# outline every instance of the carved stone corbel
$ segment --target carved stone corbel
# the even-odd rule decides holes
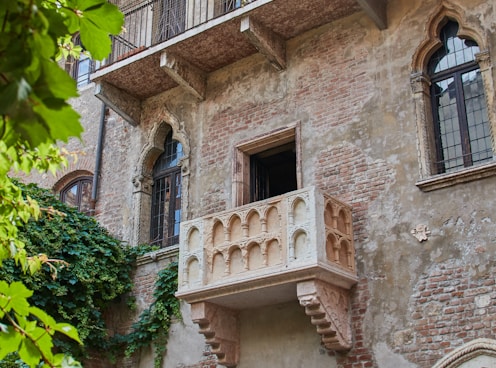
[[[322,341],[327,349],[338,351],[347,350],[352,347],[351,321],[350,312],[350,299],[349,292],[341,288],[332,285],[317,279],[313,279],[297,283],[297,295],[301,306],[305,307],[305,313],[311,317],[311,323],[317,327],[317,333],[321,334]]]
[[[153,179],[152,177],[148,175],[139,174],[135,176],[134,176],[132,180],[132,182],[135,188],[133,192],[135,193],[139,192],[147,194],[151,194],[153,183]]]
[[[205,302],[191,303],[191,315],[193,322],[199,325],[199,332],[205,336],[206,342],[211,348],[212,353],[216,354],[219,363],[229,368],[236,367],[239,362],[240,339],[238,318],[236,313],[231,310],[212,303]]]

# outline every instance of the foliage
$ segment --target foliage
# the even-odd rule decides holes
[[[52,338],[56,331],[63,334],[78,342],[80,342],[76,329],[72,326],[66,323],[58,323],[51,317],[41,309],[34,306],[30,306],[27,300],[33,293],[20,282],[13,282],[9,284],[4,281],[0,281],[0,319],[7,321],[10,325],[0,324],[3,332],[0,336],[0,359],[10,353],[17,351],[26,363],[30,366],[36,366],[40,360],[52,362],[55,366],[63,365],[63,361],[68,359],[64,354],[59,354],[53,355],[52,350],[53,345]]]
[[[158,274],[153,295],[155,301],[142,313],[129,334],[116,336],[109,341],[102,312],[115,300],[119,299],[132,288],[131,274],[137,256],[157,249],[148,245],[125,248],[91,217],[85,215],[61,202],[50,192],[33,184],[25,185],[14,181],[22,190],[24,196],[36,201],[40,207],[45,209],[37,220],[31,220],[19,229],[19,237],[26,245],[27,252],[34,255],[44,251],[59,262],[42,264],[42,272],[24,274],[16,265],[13,260],[6,260],[0,271],[0,279],[17,285],[20,279],[26,287],[36,292],[31,297],[32,308],[51,310],[54,318],[67,321],[76,326],[82,340],[85,344],[84,348],[73,341],[62,337],[54,337],[53,342],[58,349],[69,353],[73,356],[79,356],[90,350],[107,351],[113,347],[121,354],[131,355],[142,347],[155,346],[155,365],[160,367],[167,340],[172,317],[180,317],[179,302],[174,295],[177,290],[177,263],[172,263]],[[0,367],[21,366],[14,361],[19,357],[10,355],[9,359],[0,360]],[[2,351],[0,337],[0,352]]]
[[[170,326],[173,318],[181,318],[179,301],[175,296],[178,284],[178,267],[177,262],[172,262],[167,267],[158,273],[153,295],[154,301],[148,308],[142,312],[137,322],[133,324],[131,333],[125,335],[115,336],[114,342],[118,348],[125,347],[125,353],[128,357],[143,347],[147,347],[152,344],[155,351],[155,368],[161,367],[167,343]]]
[[[0,263],[9,258],[14,258],[24,271],[34,272],[42,266],[52,264],[46,256],[27,256],[23,241],[18,236],[18,227],[41,214],[39,206],[29,196],[23,199],[20,188],[11,181],[7,173],[21,170],[28,174],[34,169],[44,172],[48,170],[53,171],[66,161],[57,149],[50,145],[60,140],[66,141],[72,136],[78,137],[82,131],[78,115],[67,102],[69,98],[77,96],[76,82],[57,64],[57,58],[64,54],[78,57],[78,50],[71,49],[70,37],[78,31],[87,50],[97,59],[103,59],[110,50],[109,34],[119,34],[123,23],[123,16],[116,7],[105,0],[10,0],[0,2]],[[31,293],[17,283],[10,285],[4,282],[0,291],[0,299],[2,304],[0,336],[3,356],[16,350],[24,362],[33,368],[41,360],[51,367],[72,365],[58,355],[52,356],[51,348],[53,331],[68,332],[45,313],[31,306],[27,300]],[[12,292],[22,291],[22,300],[17,303],[8,302]],[[41,347],[36,345],[40,337],[44,341]],[[77,336],[71,329],[69,336],[73,338]]]
[[[66,321],[76,326],[86,349],[105,347],[107,339],[106,328],[102,313],[111,301],[130,291],[132,287],[131,272],[138,250],[129,251],[125,248],[91,217],[85,215],[61,202],[47,190],[41,189],[33,184],[28,185],[18,184],[26,197],[34,198],[40,206],[50,210],[43,212],[37,221],[31,220],[20,229],[20,237],[26,245],[26,250],[31,254],[48,253],[52,258],[63,262],[42,265],[43,271],[32,275],[23,273],[11,260],[5,261],[0,271],[0,278],[9,282],[20,280],[35,293],[30,300],[34,306],[51,311],[54,318]],[[86,352],[72,340],[56,338],[54,342],[57,347],[74,355]]]

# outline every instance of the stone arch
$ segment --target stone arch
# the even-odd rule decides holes
[[[53,192],[58,194],[63,188],[76,179],[83,177],[86,177],[93,176],[93,174],[90,170],[78,169],[80,170],[75,170],[65,174],[65,175],[59,178],[56,183],[52,186],[52,190]]]
[[[226,265],[223,253],[219,251],[218,251],[213,254],[212,259],[211,270],[212,280],[214,281],[219,279],[225,274],[226,270]]]
[[[230,237],[230,241],[235,241],[239,240],[243,238],[243,233],[242,226],[243,222],[241,218],[238,214],[234,214],[229,218],[227,226]]]
[[[348,217],[345,210],[342,208],[338,210],[337,219],[337,230],[339,231],[343,234],[349,235],[349,231],[348,230],[349,226],[349,222]]]
[[[339,254],[336,254],[336,250],[339,252],[340,245],[338,240],[335,234],[331,233],[329,233],[326,238],[326,258],[331,262],[336,263],[336,261],[339,261]]]
[[[294,225],[298,225],[306,222],[307,217],[308,213],[308,204],[306,200],[304,198],[300,197],[296,197],[291,204],[291,211]]]
[[[202,246],[201,241],[201,235],[199,230],[196,226],[192,226],[187,232],[187,241],[185,242],[186,250],[190,252],[199,250]]]
[[[248,228],[248,235],[249,237],[253,237],[261,233],[262,232],[262,228],[261,217],[259,213],[256,209],[251,209],[248,213],[246,217],[246,221]]]
[[[216,219],[213,221],[212,232],[212,242],[214,246],[215,247],[220,245],[224,242],[225,238],[224,231],[225,233],[225,227],[223,223],[220,219]]]
[[[196,256],[192,256],[186,261],[187,279],[187,284],[191,286],[194,284],[198,283],[201,279],[201,270],[200,263],[197,257]]]
[[[480,357],[488,357],[494,364],[496,361],[496,340],[484,338],[480,338],[472,341],[454,350],[437,362],[432,368],[467,368],[471,367],[470,362],[474,361]]]
[[[427,65],[432,55],[442,46],[439,37],[441,29],[450,20],[457,22],[459,27],[457,35],[461,38],[470,39],[477,43],[481,52],[476,55],[476,60],[479,64],[484,86],[493,144],[493,152],[495,147],[494,136],[496,129],[496,102],[493,96],[495,91],[491,73],[491,61],[489,51],[488,35],[477,21],[465,17],[462,9],[448,1],[442,1],[435,9],[426,24],[424,37],[412,56],[410,81],[414,99],[417,131],[419,171],[421,181],[437,173],[435,166],[435,139],[432,131],[433,121],[430,93],[430,79],[427,72]],[[418,184],[421,189],[435,188],[450,185],[449,180],[444,183],[436,183]],[[463,181],[468,181],[477,178],[477,170],[471,175],[463,176]]]
[[[260,246],[257,242],[253,242],[247,245],[247,265],[249,270],[252,270],[262,268],[266,262],[264,258],[262,250]]]
[[[234,245],[229,248],[229,274],[231,275],[243,272],[245,269],[245,262],[242,249],[237,245]]]
[[[483,36],[485,32],[481,29],[479,25],[474,23],[468,24],[467,18],[463,16],[464,11],[455,5],[447,1],[443,1],[436,9],[428,20],[425,31],[425,37],[416,50],[412,59],[412,71],[425,73],[427,64],[433,53],[440,47],[441,43],[439,36],[441,28],[445,25],[448,20],[453,20],[457,22],[459,26],[458,36],[461,38],[468,38],[474,40],[479,46],[480,50],[488,50],[488,43],[487,38]]]
[[[134,187],[133,198],[134,230],[132,244],[148,243],[149,239],[150,219],[151,208],[152,174],[154,163],[163,151],[163,145],[168,134],[172,129],[172,138],[182,144],[183,152],[183,156],[180,161],[182,180],[181,188],[182,192],[181,200],[182,216],[182,220],[186,219],[188,211],[189,171],[190,143],[182,122],[163,106],[160,112],[148,135],[146,143],[141,151],[136,167],[133,182]]]
[[[308,253],[308,236],[307,232],[303,229],[299,228],[301,229],[297,229],[293,234],[293,237],[292,241],[294,248],[294,258],[298,260],[305,259]]]

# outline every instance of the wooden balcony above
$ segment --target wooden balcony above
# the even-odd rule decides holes
[[[122,115],[132,124],[139,124],[140,103],[145,99],[180,85],[201,100],[205,98],[206,76],[214,71],[258,52],[262,53],[274,67],[282,70],[285,66],[285,44],[287,40],[312,29],[363,10],[381,30],[386,27],[386,0],[230,0],[231,8],[225,8],[219,14],[217,2],[222,0],[186,0],[185,18],[178,30],[169,30],[166,36],[156,35],[162,28],[157,25],[156,14],[161,0],[148,0],[126,9],[126,32],[114,41],[114,53],[108,58],[111,62],[96,71],[91,77],[97,84],[96,95]]]
[[[179,265],[179,289],[176,295],[192,305],[192,319],[200,325],[200,332],[205,334],[207,341],[218,355],[221,363],[228,366],[236,366],[236,337],[232,321],[238,310],[277,304],[294,300],[299,302],[305,309],[326,347],[335,350],[345,350],[351,347],[350,307],[349,290],[357,281],[355,266],[351,209],[341,202],[322,193],[315,188],[310,187],[201,218],[181,223]],[[225,336],[232,336],[224,349],[219,341],[226,341]]]

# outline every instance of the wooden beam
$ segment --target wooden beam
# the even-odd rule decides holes
[[[357,0],[358,4],[361,6],[364,11],[374,22],[381,31],[387,28],[387,13],[386,9],[387,5],[386,0]]]
[[[250,41],[257,49],[260,53],[264,55],[271,64],[278,70],[282,70],[286,68],[286,57],[285,40],[275,33],[254,20],[253,18],[247,16],[241,19],[241,25],[240,30]]]
[[[133,126],[139,125],[141,113],[141,101],[137,98],[129,94],[106,82],[102,81],[103,82],[96,82],[95,95],[96,96],[116,112]]]
[[[206,92],[206,76],[204,72],[190,64],[188,61],[176,55],[171,54],[170,52],[165,51],[161,54],[160,63],[160,67],[173,79],[181,86],[200,100],[204,100]]]

